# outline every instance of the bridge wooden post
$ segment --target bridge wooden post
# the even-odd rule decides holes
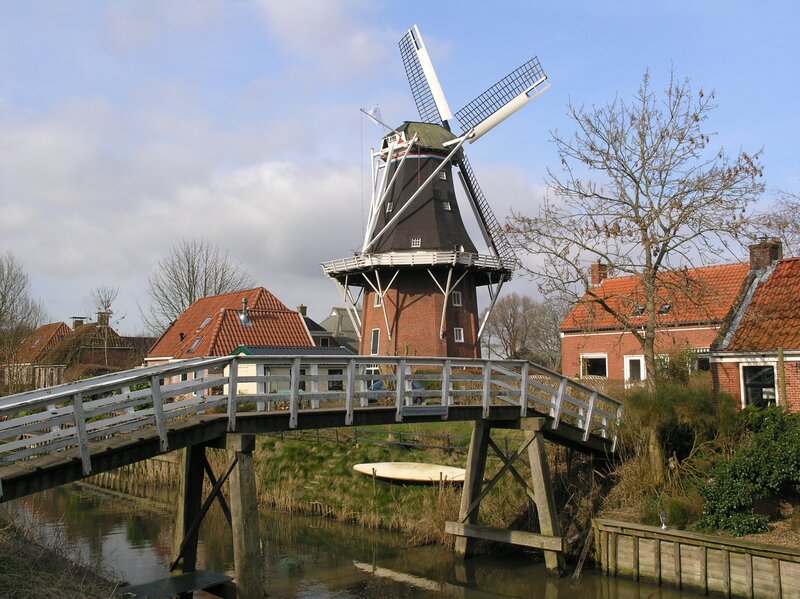
[[[191,531],[193,524],[200,514],[203,488],[205,456],[205,445],[193,445],[182,450],[184,467],[179,486],[178,503],[174,540],[174,550],[173,561],[179,557],[180,548],[185,545],[183,554],[173,572],[175,575],[195,571],[196,567],[198,536],[197,530]],[[182,599],[192,597],[190,593],[181,595]],[[191,538],[186,537],[191,533]]]
[[[231,460],[236,457],[236,464],[230,476],[231,523],[233,542],[235,578],[238,599],[262,599],[264,592],[262,573],[262,560],[260,544],[260,533],[253,454],[255,443],[255,435],[227,434],[226,445]]]
[[[558,521],[546,450],[541,429],[545,421],[541,418],[526,420],[523,426],[526,430],[526,441],[534,437],[528,446],[528,454],[530,463],[533,491],[541,534],[557,537],[561,536],[560,526]],[[563,575],[565,567],[563,552],[544,549],[545,565],[549,572],[558,575]]]
[[[465,477],[462,494],[459,517],[459,521],[474,524],[478,523],[479,503],[469,513],[469,508],[478,497],[481,492],[483,483],[491,428],[482,420],[477,420],[474,425],[469,448]],[[461,558],[468,558],[474,556],[476,539],[465,536],[457,536],[455,542],[455,551]]]

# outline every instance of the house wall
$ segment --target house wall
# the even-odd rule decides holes
[[[360,354],[371,355],[372,329],[380,329],[379,355],[390,356],[443,356],[473,358],[480,357],[480,348],[477,342],[478,312],[476,287],[472,275],[467,275],[455,289],[462,292],[462,306],[454,307],[450,297],[445,320],[445,338],[440,338],[441,315],[444,297],[426,270],[416,271],[407,270],[400,273],[384,297],[393,339],[388,339],[383,309],[374,305],[376,293],[370,288],[365,295],[362,317],[363,328]],[[464,342],[455,342],[454,331],[456,327],[463,328]],[[434,271],[443,288],[446,280],[446,271]]]
[[[608,378],[614,380],[624,380],[624,356],[642,356],[642,347],[631,333],[616,331],[609,332],[582,334],[565,333],[562,337],[562,374],[571,377],[579,377],[581,373],[581,354],[607,354]],[[715,338],[719,327],[690,327],[670,329],[656,332],[656,354],[665,354],[675,351],[689,349],[708,349]]]
[[[788,359],[784,361],[784,366],[786,393],[786,397],[782,397],[780,393],[780,377],[777,365],[777,354],[769,355],[759,353],[758,358],[754,357],[749,360],[714,361],[711,365],[714,393],[724,392],[732,395],[740,407],[744,407],[742,401],[741,365],[751,365],[762,364],[775,366],[775,383],[779,404],[787,407],[790,411],[800,413],[800,359]]]

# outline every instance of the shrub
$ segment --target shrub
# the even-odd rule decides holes
[[[700,491],[707,501],[698,527],[703,530],[721,530],[736,535],[767,531],[767,518],[753,513],[753,501],[784,492],[800,491],[800,415],[791,415],[781,408],[748,408],[739,415],[736,436],[741,440],[733,453],[717,462],[710,471],[710,479],[702,485]]]

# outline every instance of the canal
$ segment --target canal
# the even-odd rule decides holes
[[[264,509],[259,517],[267,596],[280,598],[391,599],[449,597],[540,597],[548,599],[574,599],[579,597],[636,599],[653,598],[671,599],[701,597],[696,593],[598,576],[594,570],[588,568],[576,584],[569,577],[557,580],[547,576],[543,565],[522,552],[462,561],[439,546],[408,547],[405,538],[398,533],[354,527],[322,518],[294,515]],[[57,546],[73,557],[115,578],[136,584],[166,576],[173,547],[173,511],[169,495],[148,501],[83,485],[71,485],[14,501],[2,507],[17,521],[33,529],[38,538]],[[233,572],[229,527],[222,512],[215,505],[201,528],[198,556],[200,568],[221,572]]]

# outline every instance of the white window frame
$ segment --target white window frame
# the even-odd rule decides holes
[[[380,328],[373,328],[371,332],[371,338],[370,355],[378,355],[380,351]]]
[[[414,248],[420,248],[421,246],[422,238],[420,237],[415,237],[411,239],[411,247]]]
[[[456,327],[453,329],[454,335],[454,341],[457,343],[463,343],[464,341],[464,329],[461,327]]]
[[[442,208],[446,211],[452,211],[452,209],[449,201],[448,200],[444,200],[443,202],[442,200]]]
[[[744,369],[746,367],[764,367],[771,366],[773,369],[773,373],[775,384],[775,405],[778,406],[782,405],[782,399],[780,395],[780,385],[778,379],[779,374],[777,360],[759,359],[755,359],[751,358],[739,363],[740,403],[742,409],[747,408]]]
[[[624,380],[626,385],[634,383],[642,382],[647,378],[646,365],[644,358],[644,355],[625,355],[623,359],[624,363]],[[640,367],[641,379],[633,382],[630,377],[630,363],[635,360],[640,361]]]
[[[602,358],[605,360],[606,370],[606,374],[604,378],[609,378],[609,374],[608,353],[603,353],[596,352],[594,353],[580,353],[580,376],[600,376],[598,375],[589,375],[584,372],[584,360],[589,359],[598,359]]]
[[[447,180],[447,175],[446,171],[443,170],[439,172],[439,179],[442,180]]]
[[[381,294],[376,292],[374,296],[373,305],[373,307],[377,308],[382,306],[382,296]]]
[[[455,307],[463,307],[463,299],[462,292],[455,289],[452,293],[452,305]]]

